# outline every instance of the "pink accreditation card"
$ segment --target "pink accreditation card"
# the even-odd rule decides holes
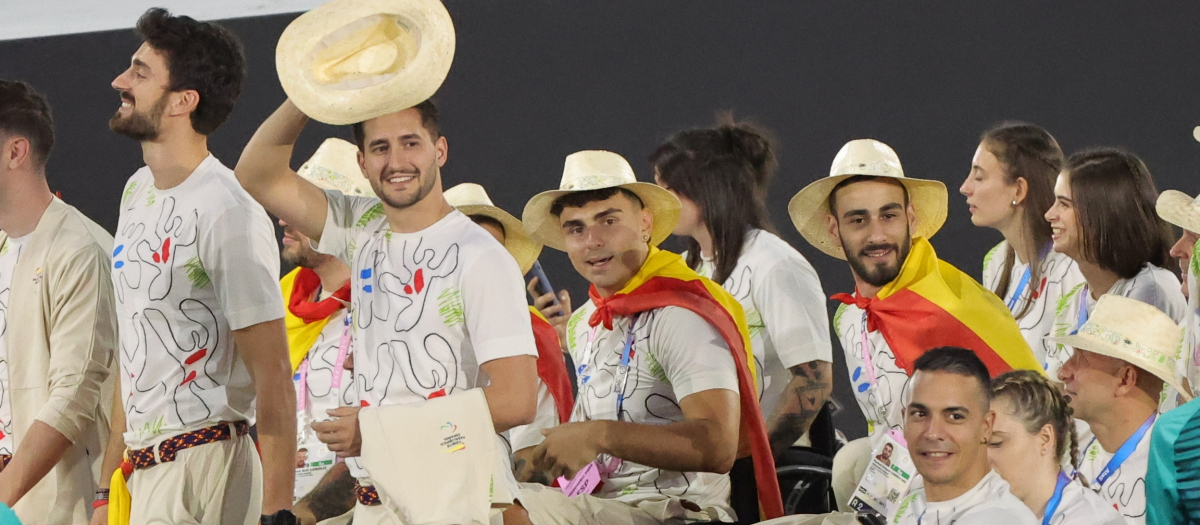
[[[563,476],[557,477],[557,483],[563,493],[569,497],[573,497],[583,494],[591,494],[598,488],[601,482],[601,475],[614,473],[620,465],[620,460],[616,458],[611,458],[601,465],[600,460],[591,462],[582,469],[569,481]]]

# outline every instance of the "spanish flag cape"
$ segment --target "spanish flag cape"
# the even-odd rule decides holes
[[[285,305],[285,322],[292,372],[296,372],[332,316],[350,300],[350,284],[347,283],[330,297],[321,301],[313,302],[309,300],[313,293],[320,285],[320,277],[310,269],[298,267],[280,279],[280,285]]]
[[[537,368],[538,377],[547,388],[555,403],[559,424],[568,423],[574,404],[574,399],[564,357],[558,335],[553,327],[538,310],[531,306],[529,307],[534,337],[538,353]]]
[[[897,278],[881,289],[874,298],[838,293],[831,298],[866,311],[869,332],[880,331],[895,355],[897,364],[911,375],[913,362],[927,350],[943,346],[956,346],[974,351],[987,367],[992,376],[1016,369],[1042,370],[1006,305],[993,293],[950,264],[939,259],[930,243],[924,237],[915,237],[908,255]]]
[[[730,348],[738,373],[741,415],[739,457],[748,447],[753,460],[761,518],[771,519],[783,516],[783,508],[774,463],[757,397],[749,335],[741,305],[719,285],[699,275],[687,266],[679,255],[651,247],[647,260],[624,288],[608,298],[601,298],[593,285],[588,291],[596,309],[589,320],[589,325],[594,327],[601,323],[611,331],[614,316],[629,317],[637,313],[669,306],[686,308],[698,315],[714,327]]]

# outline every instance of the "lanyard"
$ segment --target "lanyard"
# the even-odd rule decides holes
[[[867,333],[867,313],[864,311],[862,318],[862,329],[861,333],[862,343],[862,357],[864,364],[864,371],[867,376],[867,382],[874,387],[876,380],[875,369],[873,365],[873,359],[871,355],[871,350]]]
[[[1043,525],[1049,525],[1052,518],[1061,502],[1063,490],[1071,480],[1060,470],[1054,492],[1047,504],[1042,522]]]
[[[340,406],[340,389],[342,378],[342,369],[347,356],[351,338],[350,329],[352,316],[348,313],[345,318],[338,348],[338,353],[331,379],[331,392]],[[300,367],[299,374],[300,389],[297,394],[297,409],[302,412],[306,410],[308,394],[307,378],[309,367],[309,359],[305,358]]]
[[[1027,266],[1014,294],[1009,300],[1007,305],[1009,310],[1013,311],[1022,294],[1029,283],[1031,276],[1031,267]]]
[[[627,385],[633,346],[634,334],[634,329],[641,313],[637,313],[632,317],[625,342],[614,378],[613,391],[617,396],[616,414],[618,422],[620,420],[625,398],[624,391]],[[577,368],[577,381],[580,391],[590,378],[589,364],[595,352],[596,335],[600,325],[596,325],[591,331],[580,362]]]
[[[1094,485],[1098,487],[1103,485],[1115,471],[1119,469],[1123,463],[1134,451],[1144,436],[1149,430],[1156,418],[1158,412],[1154,412],[1143,424],[1117,451],[1094,481]]]
[[[1077,323],[1073,331],[1068,335],[1076,335],[1089,318],[1089,314],[1087,310],[1087,304],[1090,293],[1089,286],[1085,284],[1081,292],[1081,293],[1077,316]]]

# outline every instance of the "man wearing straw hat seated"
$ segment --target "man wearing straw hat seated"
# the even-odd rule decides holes
[[[729,472],[739,454],[739,430],[753,456],[760,507],[768,519],[783,513],[774,468],[750,369],[746,326],[739,303],[719,286],[691,271],[677,255],[654,248],[673,230],[681,208],[676,197],[656,185],[637,182],[631,166],[616,153],[584,150],[567,157],[560,189],[537,194],[525,207],[523,218],[528,232],[547,246],[566,251],[576,270],[591,282],[590,301],[574,313],[567,327],[568,346],[578,368],[579,394],[569,423],[545,431],[533,454],[533,466],[558,479],[559,488],[526,484],[518,497],[533,524],[618,523],[654,524],[684,520],[731,520]],[[518,524],[524,516],[514,507],[505,517]]]
[[[1146,524],[1146,479],[1152,430],[1159,415],[1159,402],[1165,384],[1175,388],[1185,400],[1190,399],[1175,373],[1177,353],[1182,341],[1182,331],[1171,318],[1153,306],[1133,299],[1111,295],[1102,295],[1087,322],[1073,335],[1051,338],[1056,342],[1074,349],[1072,355],[1063,365],[1058,374],[1076,417],[1088,423],[1095,437],[1082,453],[1080,472],[1100,495],[1117,509],[1131,525]]]
[[[903,422],[901,397],[915,361],[926,349],[950,345],[975,351],[993,376],[1016,368],[1041,369],[1007,308],[996,296],[961,271],[938,259],[928,240],[946,220],[947,193],[943,182],[905,177],[898,156],[888,145],[871,139],[859,139],[845,144],[833,161],[829,176],[808,185],[791,200],[788,209],[794,224],[807,241],[825,253],[849,263],[855,282],[855,294],[837,294],[833,298],[842,302],[832,321],[845,353],[851,386],[868,424],[868,437],[848,443],[834,458],[833,486],[840,506],[844,511],[872,456],[871,450],[888,430],[900,430]]]

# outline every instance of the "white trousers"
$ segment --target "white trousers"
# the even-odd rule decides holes
[[[236,524],[257,525],[262,511],[262,473],[260,459],[250,435],[179,450],[174,461],[134,471],[129,480],[129,488],[132,499],[130,525],[227,525]]]

